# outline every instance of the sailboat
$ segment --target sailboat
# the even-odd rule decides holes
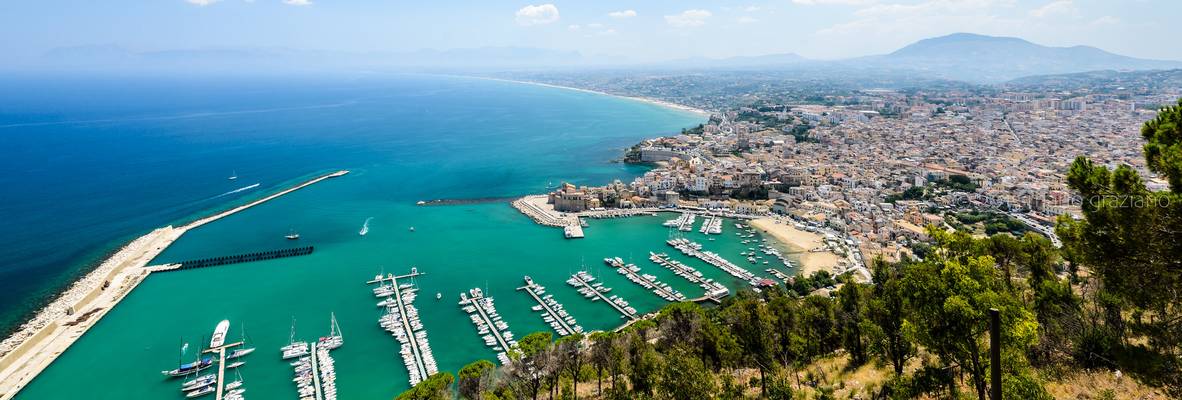
[[[249,354],[257,350],[253,347],[241,347],[231,351],[226,354],[225,358],[228,360],[238,358]],[[246,342],[244,325],[241,329],[241,338],[240,343],[245,344]]]
[[[332,350],[338,348],[343,345],[343,338],[339,326],[335,317],[335,313],[331,313],[330,336],[321,337],[318,342],[317,347]]]
[[[295,329],[295,320],[293,316],[292,321],[291,330],[289,338],[289,344],[281,348],[282,359],[287,359],[299,357],[307,355],[309,350],[308,343],[301,341],[294,341]]]
[[[296,240],[300,238],[300,237],[299,233],[293,230],[290,230],[288,235],[285,236],[286,239],[291,240]]]
[[[236,173],[236,171],[233,171],[231,176],[228,177],[228,180],[236,180],[238,177]]]

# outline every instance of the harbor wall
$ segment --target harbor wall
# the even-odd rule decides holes
[[[35,347],[37,343],[44,339],[57,329],[58,325],[57,321],[51,321],[49,324],[18,346],[12,351],[0,358],[0,371],[7,368]],[[4,396],[4,393],[0,393],[0,396]]]

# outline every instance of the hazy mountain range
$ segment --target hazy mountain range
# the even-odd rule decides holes
[[[168,69],[187,68],[208,71],[241,71],[253,69],[320,70],[327,68],[341,68],[391,70],[459,70],[612,68],[679,69],[696,70],[791,69],[810,70],[830,67],[857,70],[891,71],[900,74],[921,74],[927,77],[958,80],[980,83],[1004,81],[1026,76],[1070,73],[1101,70],[1142,70],[1182,68],[1182,62],[1133,58],[1086,46],[1058,47],[1043,46],[1019,38],[958,33],[921,40],[888,54],[867,56],[841,60],[813,60],[791,53],[718,59],[694,58],[652,63],[629,63],[626,59],[603,56],[589,57],[578,52],[519,47],[503,47],[363,53],[297,50],[277,48],[213,48],[138,52],[115,46],[82,46],[55,49],[46,53],[42,59],[46,68],[81,69]]]

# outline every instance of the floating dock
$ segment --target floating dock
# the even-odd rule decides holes
[[[687,300],[686,296],[670,286],[657,280],[655,276],[647,274],[641,274],[639,267],[633,264],[625,264],[621,258],[617,257],[613,258],[604,258],[606,264],[613,267],[621,274],[634,283],[646,289],[650,290],[659,297],[671,302],[683,301]]]
[[[696,215],[689,212],[685,212],[675,219],[666,221],[663,225],[667,227],[676,228],[680,231],[686,231],[684,232],[692,231],[694,223],[696,219]]]
[[[785,282],[789,280],[790,276],[778,270],[771,268],[764,270],[778,279]]]
[[[509,364],[508,351],[517,347],[517,342],[513,339],[513,335],[508,326],[497,313],[491,297],[486,297],[480,288],[473,288],[467,293],[461,293],[461,299],[459,304],[464,311],[469,314],[470,318],[487,345],[498,351],[497,358],[504,365]],[[467,294],[472,295],[470,299]]]
[[[392,334],[401,343],[401,354],[408,371],[410,385],[413,386],[439,371],[427,338],[427,334],[419,319],[418,310],[412,305],[419,289],[412,283],[399,283],[399,279],[407,280],[422,275],[414,267],[409,274],[401,275],[388,274],[384,276],[379,275],[366,283],[371,284],[377,283],[378,287],[373,289],[375,296],[385,299],[377,305],[385,307],[387,313],[379,319],[379,325]]]
[[[236,342],[212,348],[206,349],[204,353],[216,353],[218,356],[218,373],[216,383],[215,399],[219,400],[223,399],[224,395],[226,360],[226,354],[225,350],[228,348],[235,347],[243,344],[245,342]]]
[[[528,275],[524,277],[526,285],[516,289],[524,291],[532,297],[539,305],[532,307],[536,311],[542,311],[543,320],[562,336],[567,336],[576,333],[583,333],[583,328],[579,326],[573,316],[566,312],[562,304],[553,299],[552,295],[547,295],[543,296],[545,288],[535,283]]]
[[[706,219],[702,224],[699,231],[704,234],[722,234],[722,226],[723,218],[718,216],[710,215]]]
[[[705,293],[703,297],[717,302],[721,298],[729,295],[729,289],[721,284],[703,276],[701,272],[678,261],[674,260],[667,255],[650,252],[649,260],[668,269],[687,280],[698,285],[703,289]]]
[[[616,295],[606,296],[604,294],[612,289],[597,283],[592,284],[596,279],[585,271],[580,271],[568,278],[567,283],[578,290],[582,294],[593,301],[602,300],[609,304],[621,314],[622,318],[626,318],[632,320],[638,319],[637,312],[634,308],[629,306],[627,301]]]
[[[749,271],[729,261],[717,254],[709,251],[703,251],[701,245],[685,238],[671,239],[666,241],[667,244],[677,249],[686,255],[700,259],[705,262],[721,269],[734,277],[741,279],[756,287],[760,285],[761,279]]]

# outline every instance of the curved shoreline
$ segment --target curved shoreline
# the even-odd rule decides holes
[[[99,266],[73,283],[14,333],[0,342],[0,400],[8,400],[14,396],[116,305],[156,268],[147,265],[187,231],[258,205],[324,180],[345,175],[350,171],[342,170],[314,178],[270,195],[193,221],[180,227],[165,226],[131,241],[102,262]]]
[[[620,95],[596,90],[558,85],[539,82],[479,76],[459,75],[450,75],[457,77],[522,84],[568,90],[613,97],[641,102],[660,106],[681,111],[685,111],[702,115],[707,117],[711,115],[709,111],[694,107],[662,100],[644,97]]]

